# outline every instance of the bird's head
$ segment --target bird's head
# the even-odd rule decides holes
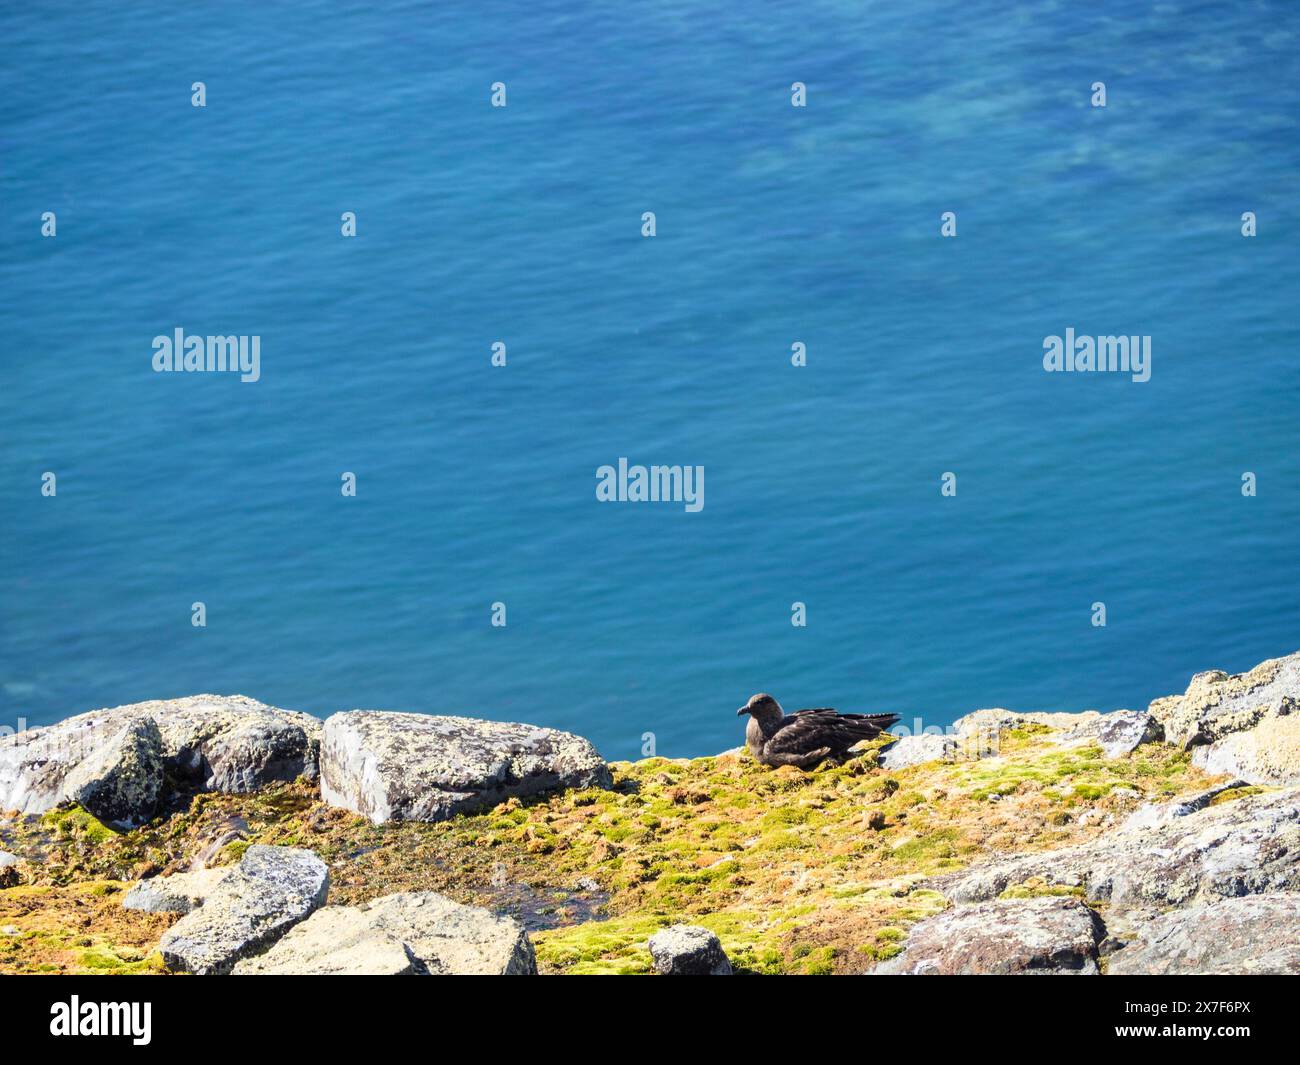
[[[761,720],[773,717],[783,717],[783,711],[779,703],[770,695],[766,693],[759,693],[752,696],[745,705],[737,709],[737,716],[750,715]]]

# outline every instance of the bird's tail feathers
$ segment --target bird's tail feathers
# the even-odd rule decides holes
[[[900,720],[900,715],[889,713],[879,714],[845,715],[855,719],[859,719],[874,726],[881,731],[885,731]]]

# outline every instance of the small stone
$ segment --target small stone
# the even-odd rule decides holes
[[[732,975],[732,968],[716,934],[700,926],[678,925],[661,930],[650,937],[648,946],[657,972],[662,975]]]

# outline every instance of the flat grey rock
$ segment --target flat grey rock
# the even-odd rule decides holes
[[[998,900],[954,908],[920,922],[911,929],[902,953],[876,967],[876,974],[909,975],[980,975],[984,974],[1051,975],[1099,975],[1098,946],[1106,933],[1097,915],[1075,897],[1042,897],[1038,898]]]
[[[1109,975],[1300,974],[1300,893],[1232,897],[1158,916],[1140,929],[1139,939],[1113,954],[1108,964]]]
[[[350,711],[332,715],[325,723],[321,751],[321,791],[326,802],[365,815],[377,824],[392,820],[440,821],[458,814],[487,809],[510,797],[525,797],[562,788],[609,787],[612,782],[608,767],[590,741],[569,733],[530,725],[494,722],[467,718],[378,711]]]
[[[201,905],[184,916],[163,935],[159,945],[165,965],[170,969],[204,975],[227,974],[239,960],[261,950],[324,905],[328,891],[328,871],[324,863],[312,852],[304,849],[255,845],[248,848],[239,864],[214,886]]]
[[[1030,724],[1042,725],[1055,730],[1069,732],[1103,715],[1099,711],[1089,710],[1074,712],[1021,712],[1000,708],[989,708],[974,711],[957,719],[952,726],[958,737],[968,737],[979,734],[995,735],[1005,730],[1024,727]]]
[[[117,731],[105,738],[92,754],[69,771],[63,781],[63,796],[66,801],[77,803],[101,821],[116,825],[134,826],[148,820],[157,811],[164,783],[161,733],[151,717],[127,719]]]
[[[1240,779],[1234,779],[1192,795],[1172,802],[1147,803],[1135,810],[1122,824],[1122,829],[1148,829],[1193,814],[1208,807],[1215,798],[1224,793],[1246,786],[1247,782]]]
[[[123,897],[122,904],[124,908],[150,912],[175,912],[185,914],[201,906],[219,883],[232,873],[234,867],[224,866],[189,872],[151,878],[137,882]]]
[[[298,925],[266,952],[236,964],[234,975],[530,975],[537,973],[533,947],[521,925],[512,919],[475,907],[460,905],[434,892],[393,894],[356,907],[325,907]]]
[[[1163,726],[1146,712],[1119,710],[1090,717],[1064,733],[1059,740],[1062,745],[1073,746],[1094,743],[1101,747],[1104,758],[1113,759],[1126,756],[1144,744],[1157,741],[1163,738]]]
[[[953,726],[959,751],[966,757],[984,757],[997,752],[1002,732],[1031,725],[1044,726],[1054,731],[1052,741],[1067,746],[1098,744],[1107,758],[1124,757],[1142,744],[1163,739],[1163,724],[1146,712],[1121,710],[1104,713],[1094,710],[1076,712],[1015,712],[1000,708],[975,711],[958,719]]]
[[[956,902],[993,899],[1008,887],[1036,876],[1049,884],[1083,884],[1088,898],[1108,901],[1113,909],[1182,906],[1225,897],[1300,890],[1300,788],[1244,796],[1179,815],[1126,825],[1086,844],[989,862],[934,880],[934,886]]]
[[[102,758],[129,726],[152,719],[158,731],[165,770],[201,789],[245,793],[270,782],[317,777],[321,722],[309,715],[275,708],[241,696],[199,696],[141,703],[83,713],[51,726],[27,730],[0,738],[0,809],[29,814],[43,813],[66,800],[69,776],[77,787],[95,773],[89,768],[77,776],[79,767]]]
[[[648,946],[656,971],[661,975],[731,975],[733,970],[717,935],[706,928],[690,925],[676,925],[658,931],[649,938]]]
[[[951,760],[957,752],[958,742],[953,736],[931,733],[903,737],[880,750],[878,764],[885,769],[900,769],[939,760]]]

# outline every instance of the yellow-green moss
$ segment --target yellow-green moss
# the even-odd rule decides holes
[[[1069,896],[1083,897],[1085,893],[1082,886],[1070,886],[1055,884],[1048,884],[1040,878],[1034,877],[1021,883],[1008,886],[999,897],[1005,899],[1020,899],[1044,897]]]
[[[75,836],[83,838],[87,843],[98,844],[103,843],[119,835],[119,834],[79,806],[73,805],[52,810],[43,815],[42,823],[63,836]]]
[[[1261,794],[1273,789],[1261,786],[1247,786],[1227,789],[1217,794],[1210,800],[1209,805],[1217,805],[1253,795]]]

